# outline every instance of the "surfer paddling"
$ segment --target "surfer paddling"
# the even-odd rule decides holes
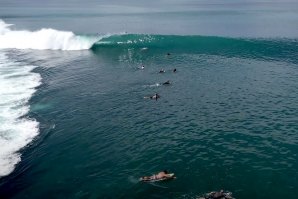
[[[169,171],[165,170],[163,171],[162,171],[157,174],[155,174],[151,176],[144,176],[140,178],[140,181],[147,182],[161,181],[166,180],[172,179],[176,178],[173,173],[169,173],[167,172]]]
[[[163,85],[170,85],[171,84],[169,80],[165,82],[164,81]]]

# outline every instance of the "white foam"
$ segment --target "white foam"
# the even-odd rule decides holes
[[[159,83],[154,83],[156,84],[145,85],[142,87],[158,87],[162,85]]]
[[[37,31],[19,30],[12,30],[11,28],[12,24],[8,24],[1,20],[0,19],[0,178],[9,174],[14,170],[16,164],[21,161],[21,155],[19,151],[31,142],[39,132],[39,123],[31,119],[21,117],[28,113],[30,108],[28,102],[36,90],[35,88],[40,84],[41,78],[39,74],[31,72],[36,66],[23,64],[9,59],[8,57],[1,49],[32,49],[43,50],[47,49],[54,50],[79,50],[90,49],[95,42],[105,37],[109,37],[111,34],[93,37],[78,36],[71,32],[52,29],[42,29]]]
[[[14,62],[7,57],[5,53],[0,51],[0,177],[8,175],[14,170],[16,164],[21,161],[21,155],[18,151],[30,143],[39,132],[39,122],[26,118],[20,118],[29,112],[28,100],[29,100],[36,90],[34,89],[40,84],[41,78],[39,74],[30,72],[37,66],[25,65],[18,62]]]
[[[34,49],[43,50],[47,49],[56,50],[79,50],[90,49],[95,42],[104,37],[105,36],[99,37],[92,37],[76,36],[73,32],[65,31],[61,31],[53,29],[48,28],[44,28],[37,31],[17,30],[11,30],[10,27],[13,24],[7,24],[2,20],[0,20],[0,49],[12,48],[19,49]]]

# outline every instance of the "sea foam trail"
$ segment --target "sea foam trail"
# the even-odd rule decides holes
[[[0,51],[0,177],[8,175],[14,170],[16,164],[21,161],[21,157],[19,150],[24,147],[33,140],[35,136],[39,133],[38,122],[22,116],[26,115],[29,111],[29,107],[28,102],[29,100],[36,90],[34,89],[40,84],[41,78],[39,74],[31,72],[36,66],[26,65],[19,62],[15,62],[9,59],[5,53]]]
[[[35,88],[40,85],[41,77],[39,74],[31,72],[36,66],[29,65],[11,60],[1,49],[33,49],[42,50],[46,49],[55,50],[79,50],[90,49],[95,42],[110,35],[90,37],[78,36],[71,32],[54,30],[55,29],[42,29],[37,31],[17,30],[13,30],[10,28],[13,24],[8,24],[1,20],[0,19],[0,178],[9,174],[14,170],[16,164],[21,161],[21,155],[19,151],[31,142],[39,133],[39,124],[37,121],[24,117],[28,113],[30,108],[28,102],[36,90]]]
[[[79,50],[90,49],[94,43],[105,36],[99,37],[95,37],[76,36],[73,32],[65,31],[61,31],[53,29],[47,29],[43,28],[43,29],[37,31],[17,30],[13,30],[9,27],[13,24],[7,24],[2,20],[0,20],[0,49],[10,48],[21,49],[34,49],[43,50],[47,49],[56,50]]]

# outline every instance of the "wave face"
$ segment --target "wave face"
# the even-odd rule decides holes
[[[15,166],[21,159],[18,151],[31,142],[36,135],[38,135],[39,129],[39,123],[23,116],[29,112],[29,108],[28,101],[37,89],[34,88],[40,85],[41,78],[39,74],[31,72],[36,66],[21,64],[23,63],[11,61],[4,52],[0,52],[0,125],[0,177],[7,175],[13,171]]]
[[[298,62],[298,59],[296,55],[298,48],[298,39],[270,38],[232,38],[209,36],[190,36],[168,35],[149,35],[127,34],[125,35],[114,35],[102,39],[94,44],[92,48],[93,50],[115,48],[119,49],[124,48],[138,48],[148,50],[159,50],[163,53],[167,52],[182,53],[193,53],[219,55],[230,57],[238,57],[260,59],[272,59]]]
[[[83,36],[78,36],[71,32],[65,31],[60,31],[53,29],[43,29],[36,31],[32,31],[34,32],[23,30],[21,31],[11,30],[10,27],[13,24],[6,24],[4,21],[0,20],[0,49],[12,48],[19,49],[34,49],[43,50],[47,49],[56,50],[80,50],[89,49],[94,43],[100,39],[98,36],[91,37]]]

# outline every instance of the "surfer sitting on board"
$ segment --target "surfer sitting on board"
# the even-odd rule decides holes
[[[162,171],[157,174],[150,176],[145,176],[140,178],[140,181],[159,181],[164,180],[176,178],[174,176],[174,174],[169,174],[167,170],[163,170],[165,171]]]
[[[158,97],[159,99],[160,97],[156,92],[156,94],[150,97],[150,99],[155,99],[157,102]]]
[[[158,98],[160,98],[160,94],[159,96],[156,92],[155,95],[151,96],[148,97],[148,96],[143,97],[146,98],[155,99],[157,101]]]

